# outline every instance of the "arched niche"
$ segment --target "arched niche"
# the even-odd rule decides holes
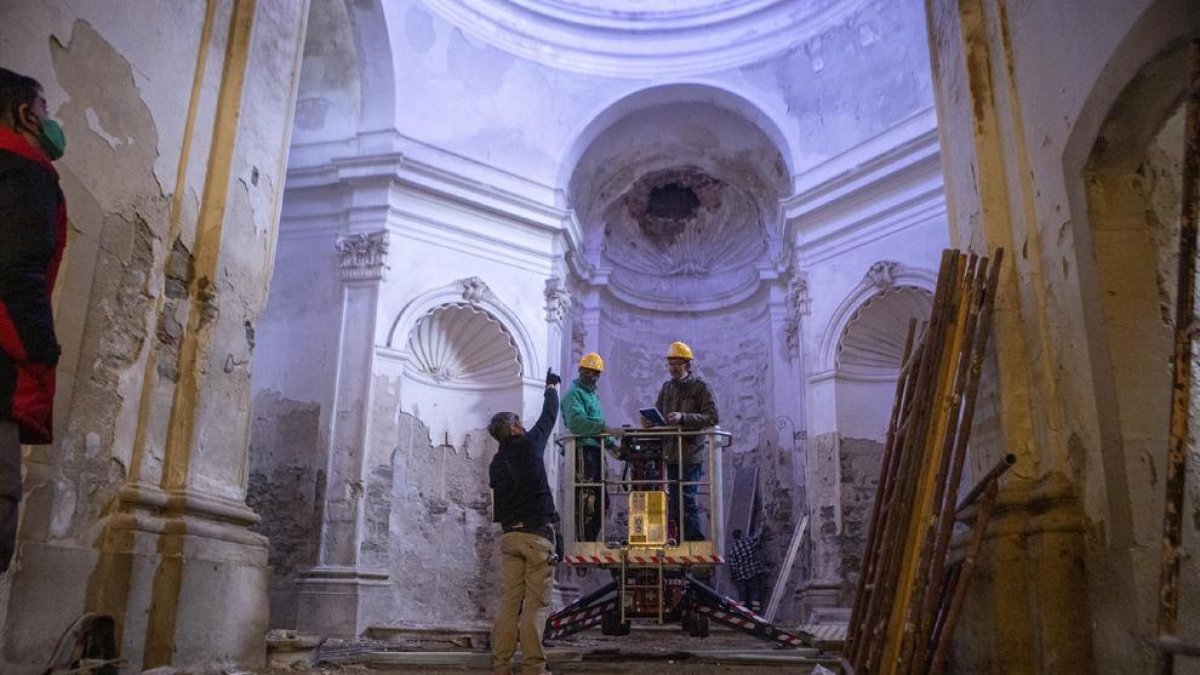
[[[452,305],[466,305],[479,310],[494,318],[513,341],[521,368],[518,376],[522,382],[535,384],[541,381],[539,375],[543,366],[530,336],[515,313],[497,298],[483,280],[476,277],[466,277],[444,286],[423,293],[406,304],[397,314],[386,339],[385,350],[407,353],[407,342],[417,323],[436,308]]]
[[[580,226],[582,268],[605,271],[594,278],[620,303],[650,312],[720,310],[747,300],[760,286],[760,267],[772,260],[779,250],[780,200],[791,191],[790,168],[778,125],[746,99],[714,86],[690,84],[644,89],[613,104],[582,131],[564,165],[565,194]]]
[[[776,110],[754,100],[750,95],[736,90],[724,83],[719,85],[700,82],[681,82],[650,87],[633,92],[613,102],[595,114],[577,134],[564,159],[558,185],[569,201],[573,201],[572,189],[578,165],[583,156],[607,130],[619,121],[639,111],[664,106],[677,106],[687,104],[705,104],[728,111],[757,128],[781,156],[782,171],[790,181],[797,149],[782,130],[790,123],[787,110]]]
[[[401,364],[399,371],[402,411],[413,415],[428,428],[433,444],[461,447],[467,433],[483,428],[491,415],[502,410],[523,411],[528,386],[540,384],[541,378],[530,375],[541,372],[532,342],[515,314],[500,302],[481,279],[469,277],[418,296],[399,313],[380,352],[383,358]]]
[[[834,362],[838,432],[844,438],[882,440],[893,401],[895,385],[902,362],[904,346],[910,324],[915,321],[918,329],[928,319],[932,305],[932,295],[928,290],[914,286],[900,285],[880,289],[863,301],[848,317],[834,349]]]
[[[871,314],[913,302],[918,295],[931,297],[937,279],[931,271],[907,266],[899,262],[883,260],[873,264],[856,287],[851,290],[834,311],[820,339],[813,378],[823,378],[832,375],[838,367],[840,353],[851,322],[861,319],[863,313],[872,302],[892,292],[897,303],[888,302],[877,304]],[[908,327],[906,322],[897,328],[901,347]],[[922,319],[928,319],[928,306]],[[895,380],[894,370],[889,376]]]

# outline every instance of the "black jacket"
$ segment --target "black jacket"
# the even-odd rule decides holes
[[[558,395],[554,388],[546,387],[542,412],[534,427],[523,436],[507,438],[500,443],[499,450],[489,466],[489,481],[494,497],[494,520],[507,527],[519,522],[529,530],[558,520],[543,461],[545,448],[553,429],[558,414]]]

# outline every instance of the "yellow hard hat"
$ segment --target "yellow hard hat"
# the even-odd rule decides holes
[[[693,360],[693,353],[690,347],[685,343],[680,341],[672,342],[669,348],[666,357],[668,359],[676,358],[680,359]]]
[[[603,360],[599,354],[594,352],[590,352],[582,356],[579,363],[579,367],[602,372],[604,371],[604,364]]]

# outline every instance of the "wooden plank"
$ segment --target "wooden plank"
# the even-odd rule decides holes
[[[793,535],[784,564],[781,568],[763,617],[769,622],[773,621],[788,583],[801,544],[806,534],[809,519],[806,513],[798,523]]]

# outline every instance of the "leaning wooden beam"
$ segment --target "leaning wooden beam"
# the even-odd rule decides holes
[[[926,651],[932,643],[923,638],[929,634],[940,604],[939,583],[943,576],[945,559],[956,519],[955,513],[952,507],[960,486],[972,426],[980,379],[990,334],[991,318],[1004,250],[998,248],[989,268],[986,257],[981,263],[972,300],[972,316],[968,321],[971,337],[963,356],[961,376],[965,381],[961,398],[961,414],[955,434],[947,436],[947,442],[955,445],[948,453],[953,459],[945,494],[939,498],[937,510],[939,514],[933,558],[933,566],[929,573],[929,585],[917,629],[920,640],[912,662],[914,668],[926,661]]]
[[[1194,328],[1195,261],[1197,242],[1197,220],[1200,209],[1200,38],[1193,41],[1193,61],[1189,95],[1186,112],[1185,143],[1182,174],[1182,209],[1180,227],[1175,317],[1174,369],[1163,527],[1163,535],[1160,577],[1160,597],[1157,629],[1160,636],[1171,636],[1176,630],[1179,597],[1178,582],[1180,564],[1182,519],[1185,497],[1185,485],[1191,379],[1192,335]],[[1163,675],[1171,675],[1174,671],[1174,652],[1164,651],[1159,652],[1159,672]]]
[[[919,482],[921,457],[929,424],[932,395],[936,382],[937,363],[942,349],[941,335],[945,325],[945,307],[954,279],[959,257],[955,251],[946,249],[943,253],[930,319],[921,344],[919,368],[901,442],[901,461],[897,484],[889,501],[888,518],[882,535],[880,583],[874,589],[868,608],[868,629],[862,637],[864,648],[856,657],[854,667],[857,672],[875,673],[890,644],[888,636],[896,634],[891,625],[894,613],[895,586],[899,583],[907,542],[906,536],[914,509],[914,501]]]
[[[973,528],[965,557],[946,614],[943,627],[934,651],[930,667],[927,671],[929,675],[940,675],[944,670],[954,629],[963,607],[967,587],[975,567],[997,496],[997,482],[993,480],[988,485],[979,507],[978,518]]]
[[[952,472],[956,464],[953,454],[962,411],[977,323],[982,302],[982,279],[985,275],[986,257],[981,261],[972,253],[967,262],[965,272],[958,289],[958,316],[953,347],[945,364],[952,388],[938,413],[942,429],[932,441],[938,444],[938,469],[932,488],[931,507],[920,537],[921,547],[912,595],[909,601],[902,645],[896,671],[899,675],[908,675],[918,663],[924,660],[926,622],[923,617],[926,598],[937,591],[941,575],[941,562],[938,558],[940,524],[944,516],[942,506],[948,489],[957,490],[957,477]]]
[[[933,496],[938,489],[938,482],[943,477],[940,471],[918,471],[917,487],[912,500],[912,514],[904,536],[904,551],[888,631],[889,638],[878,673],[894,675],[905,671],[906,657],[912,651],[904,648],[914,640],[911,618],[915,599],[923,596],[924,581],[920,572],[928,567],[928,549],[923,545],[927,522],[933,515]],[[950,403],[956,359],[963,340],[964,316],[962,300],[967,257],[960,254],[955,256],[950,292],[945,297],[943,332],[937,342],[936,376],[931,393],[931,405],[926,432],[923,436],[921,466],[941,467],[942,439],[947,432],[950,421]]]
[[[1158,637],[1157,645],[1159,649],[1166,653],[1194,657],[1200,657],[1200,643],[1192,642],[1188,642],[1177,636],[1167,635]]]
[[[807,532],[810,517],[805,513],[797,525],[788,549],[785,560],[775,584],[763,617],[769,622],[773,621],[791,576],[791,572],[794,566],[796,557]]]

